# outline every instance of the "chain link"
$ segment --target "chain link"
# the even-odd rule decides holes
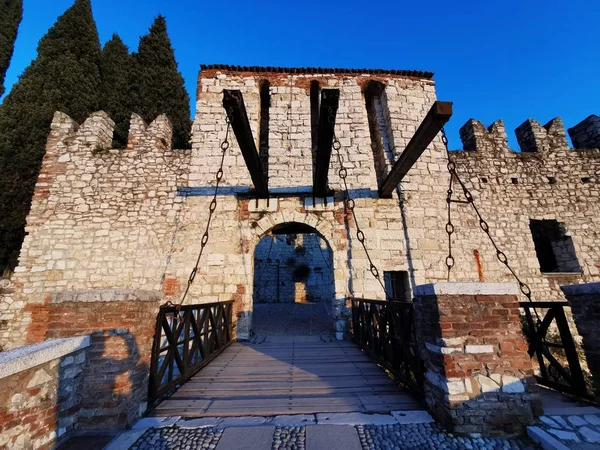
[[[530,287],[520,279],[514,269],[510,266],[507,255],[499,248],[491,233],[489,225],[484,219],[478,208],[470,191],[460,177],[457,171],[455,162],[451,160],[447,137],[443,127],[441,131],[442,137],[442,141],[446,150],[448,161],[447,166],[450,176],[449,187],[447,193],[448,217],[448,221],[446,225],[446,231],[448,235],[448,242],[449,254],[445,261],[448,268],[448,281],[450,278],[450,273],[455,261],[452,255],[452,234],[456,231],[451,219],[451,203],[466,203],[470,205],[478,217],[480,228],[487,236],[495,250],[498,261],[506,267],[518,283],[521,292],[530,302],[532,300]],[[462,191],[465,201],[452,199],[454,182],[457,182]]]
[[[177,310],[177,315],[180,320],[179,311],[187,296],[197,274],[202,255],[210,236],[209,231],[213,216],[217,206],[217,197],[219,185],[224,175],[223,169],[225,156],[230,146],[229,139],[231,124],[233,120],[231,107],[227,112],[226,120],[227,126],[225,137],[220,146],[222,153],[219,168],[216,173],[215,178],[216,182],[213,197],[209,205],[209,215],[207,220],[205,229],[200,242],[200,248],[195,265],[190,274],[187,283],[186,288],[180,301],[176,306]]]
[[[356,229],[356,235],[367,257],[369,264],[369,270],[373,276],[380,284],[386,296],[386,299],[391,300],[392,298],[388,293],[384,283],[381,278],[380,272],[373,262],[365,243],[365,237],[364,232],[360,229],[355,211],[355,201],[350,196],[346,179],[348,174],[347,170],[344,166],[342,157],[340,153],[341,144],[334,133],[332,147],[336,152],[337,159],[340,167],[338,174],[342,180],[344,187],[345,207],[351,212]],[[330,109],[330,122],[333,115]]]

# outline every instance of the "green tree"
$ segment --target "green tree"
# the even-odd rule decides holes
[[[23,5],[22,0],[0,0],[0,96],[2,96],[5,90],[3,83],[5,78],[6,72],[9,66],[13,53],[19,25],[22,19]]]
[[[100,108],[109,114],[115,122],[115,131],[113,143],[114,148],[124,148],[127,143],[130,115],[139,108],[133,104],[132,90],[133,74],[132,68],[132,58],[126,46],[118,35],[114,34],[111,40],[106,43],[102,51],[100,63],[100,69],[102,81]]]
[[[134,94],[134,104],[140,108],[137,112],[148,122],[153,120],[159,115],[165,112],[173,124],[173,147],[178,148],[189,148],[190,128],[191,123],[190,119],[189,96],[184,86],[184,80],[178,68],[171,42],[167,32],[166,22],[164,16],[158,16],[151,27],[148,34],[141,37],[138,50],[134,55],[136,72],[135,77],[136,90]]]
[[[38,56],[24,72],[5,99],[0,109],[0,185],[0,265],[8,259],[10,265],[14,265],[24,236],[25,219],[29,210],[34,187],[38,176],[53,115],[58,109],[80,122],[99,107],[98,97],[101,85],[99,68],[100,46],[96,25],[93,18],[90,0],[76,0],[74,4],[63,14],[40,41],[38,47]]]

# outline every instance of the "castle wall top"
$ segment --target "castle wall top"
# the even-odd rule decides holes
[[[226,72],[274,73],[297,74],[334,74],[345,75],[349,74],[358,75],[362,74],[410,77],[416,78],[429,79],[433,78],[433,72],[412,70],[384,69],[359,69],[337,68],[308,67],[304,68],[283,67],[263,66],[248,66],[212,64],[208,65],[201,65],[201,72],[215,71]]]

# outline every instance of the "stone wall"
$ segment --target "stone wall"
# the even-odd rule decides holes
[[[191,152],[169,149],[170,123],[163,115],[148,126],[134,114],[127,150],[110,150],[113,122],[103,113],[94,114],[80,126],[63,114],[56,114],[27,224],[28,232],[12,282],[15,292],[0,302],[1,317],[15,316],[1,336],[8,347],[24,342],[23,328],[29,325],[30,314],[22,305],[42,304],[55,293],[73,290],[120,288],[162,291],[165,300],[178,301],[196,259],[206,223],[227,124],[222,103],[223,89],[241,90],[258,149],[260,124],[260,85],[269,80],[271,104],[269,108],[268,165],[269,200],[256,200],[251,193],[251,180],[232,132],[208,243],[187,303],[234,300],[240,338],[250,334],[254,286],[254,250],[259,241],[277,225],[294,222],[314,228],[332,248],[335,297],[331,305],[337,329],[342,329],[349,315],[344,302],[348,296],[382,299],[386,296],[369,269],[369,262],[356,237],[356,225],[344,206],[337,158],[333,155],[329,173],[329,187],[335,191],[329,201],[312,198],[311,83],[341,90],[336,126],[351,196],[356,199],[356,216],[378,271],[408,271],[411,286],[446,279],[447,236],[444,230],[447,182],[445,149],[438,135],[389,199],[378,199],[378,172],[385,173],[410,139],[437,97],[431,75],[417,72],[374,72],[206,67],[200,72]],[[453,154],[496,238],[517,270],[532,287],[535,298],[562,298],[558,284],[599,279],[600,256],[594,218],[598,217],[597,150],[569,151],[558,120],[545,128],[530,122],[522,131],[522,143],[540,151],[518,154],[509,152],[501,122],[489,131],[475,121],[462,130],[467,151]],[[465,205],[452,205],[463,212],[457,222],[454,246],[457,268],[451,276],[457,280],[505,281],[510,274],[495,258],[495,253]],[[554,218],[567,224],[583,273],[567,275],[540,275],[529,228],[529,218]],[[373,110],[382,138],[384,157],[374,154],[378,145],[372,146],[365,92],[376,81],[385,88]],[[545,177],[556,177],[556,183],[551,185]]]
[[[14,450],[29,449],[47,449],[54,448],[57,441],[64,440],[77,426],[81,417],[81,405],[84,393],[83,373],[88,362],[86,349],[89,345],[89,337],[83,336],[78,338],[52,340],[0,354],[0,447]]]
[[[470,120],[461,129],[461,137],[465,151],[453,152],[452,159],[457,162],[458,172],[473,194],[476,204],[489,224],[492,236],[507,256],[512,267],[531,288],[534,300],[552,300],[565,299],[559,286],[598,280],[600,272],[600,243],[597,219],[600,215],[600,177],[600,152],[597,142],[592,139],[582,138],[573,142],[584,145],[593,144],[597,147],[569,149],[562,121],[558,117],[543,126],[530,118],[516,130],[522,152],[514,152],[509,149],[505,129],[501,120],[486,129],[480,121]],[[468,205],[453,204],[453,219],[457,228],[454,245],[457,249],[457,267],[472,279],[495,282],[510,280],[510,272],[497,261],[495,251],[480,228],[475,214]],[[530,220],[555,220],[565,228],[565,238],[553,243],[555,255],[561,269],[552,273],[542,273],[535,249],[530,226]],[[600,133],[600,124],[588,118],[576,127]],[[456,192],[461,195],[457,185]]]
[[[538,401],[536,395],[529,391],[534,383],[532,363],[527,351],[528,346],[523,335],[519,316],[518,289],[516,284],[470,283],[440,283],[420,286],[415,289],[415,328],[421,356],[425,362],[425,391],[426,403],[436,419],[456,432],[465,433],[481,433],[485,435],[504,434],[520,434],[533,420],[533,403]]]

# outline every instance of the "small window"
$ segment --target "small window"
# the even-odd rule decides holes
[[[591,182],[591,178],[589,177],[582,177],[581,180],[583,183],[589,183]]]
[[[480,181],[485,184],[488,183],[488,178],[484,177],[482,177],[481,176]]]
[[[557,182],[555,177],[547,177],[548,181],[548,183],[552,185],[556,184],[556,182]]]
[[[407,271],[384,271],[384,277],[386,292],[391,298],[392,300],[399,301],[411,301],[411,294],[408,273]]]
[[[518,178],[511,178],[512,185],[513,184],[518,184]]]
[[[577,259],[574,245],[571,236],[568,236],[564,225],[555,220],[530,220],[530,227],[541,272],[546,273],[566,273],[581,272],[581,268]]]

